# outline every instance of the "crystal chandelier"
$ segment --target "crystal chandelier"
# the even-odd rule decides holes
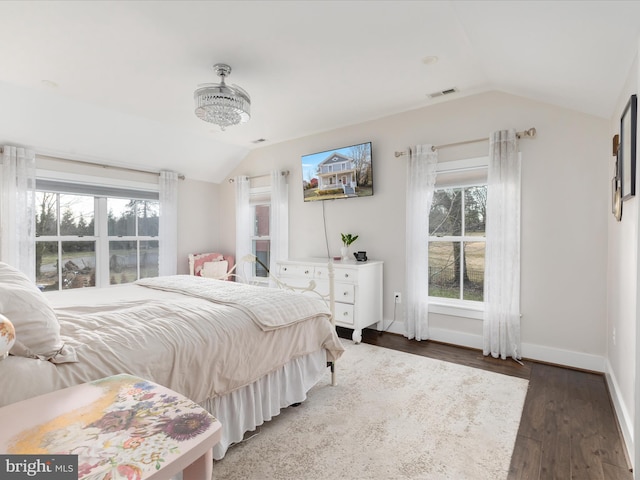
[[[239,123],[246,123],[250,118],[250,98],[248,93],[237,85],[229,86],[225,85],[225,77],[231,73],[231,66],[224,64],[215,64],[213,67],[217,75],[221,77],[221,84],[215,84],[212,83],[200,85],[194,93],[195,107],[195,113],[200,119],[220,126],[223,131],[227,127],[235,125]]]

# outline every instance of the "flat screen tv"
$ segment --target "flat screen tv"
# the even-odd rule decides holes
[[[361,197],[373,195],[372,149],[370,141],[359,144],[301,156],[302,170],[303,194],[305,202]]]

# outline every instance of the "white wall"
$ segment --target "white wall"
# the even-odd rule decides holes
[[[638,217],[637,196],[623,202],[622,221],[618,223],[612,215],[608,215],[608,254],[607,329],[606,333],[607,347],[607,379],[618,418],[628,447],[632,450],[633,441],[634,403],[635,389],[637,282]],[[629,99],[630,95],[638,91],[638,63],[636,59],[621,93],[613,116],[609,124],[610,135],[608,144],[611,145],[612,137],[620,131],[620,117]],[[607,163],[609,178],[614,174],[615,158],[610,152]]]
[[[384,315],[387,326],[393,317],[393,291],[404,291],[406,157],[396,158],[394,152],[419,143],[443,144],[488,136],[492,130],[511,128],[522,130],[534,126],[538,132],[537,138],[520,142],[523,157],[522,240],[522,336],[523,356],[596,370],[604,371],[606,316],[606,296],[607,224],[610,194],[609,155],[610,134],[608,122],[592,116],[502,93],[493,92],[463,98],[361,124],[254,150],[231,174],[258,175],[275,168],[290,169],[290,257],[326,256],[322,226],[324,206],[331,256],[339,253],[340,233],[354,233],[361,236],[353,246],[357,250],[366,250],[369,257],[384,260]],[[302,201],[300,155],[363,142],[373,141],[374,196],[309,204]],[[481,321],[449,316],[432,314],[430,320],[434,336],[480,347]],[[233,184],[220,184],[220,245],[224,250],[234,251],[235,234]],[[441,149],[440,161],[487,155],[488,143]]]
[[[190,179],[186,179],[179,182],[178,199],[178,259],[177,274],[185,274],[189,273],[187,254],[194,253],[217,252],[219,247],[219,218],[220,214],[219,201],[220,185]]]
[[[637,319],[640,318],[638,299],[640,291],[638,256],[639,242],[638,230],[640,212],[638,208],[638,196],[640,192],[636,189],[636,196],[623,202],[622,221],[617,223],[610,215],[608,223],[608,266],[607,339],[606,376],[615,409],[632,463],[635,467],[640,459],[640,444],[635,437],[635,432],[640,431],[640,418],[637,414],[640,402],[640,386],[637,381],[637,366],[640,361],[640,331],[637,327]],[[620,132],[620,117],[631,95],[640,91],[640,65],[637,54],[618,99],[616,109],[610,121],[610,137]],[[608,163],[611,177],[614,173],[615,157],[611,155]],[[639,474],[634,472],[635,478],[640,478]]]

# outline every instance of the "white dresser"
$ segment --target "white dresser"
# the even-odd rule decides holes
[[[374,324],[382,322],[383,306],[382,294],[383,290],[383,261],[369,260],[365,262],[358,262],[354,260],[347,261],[334,261],[334,285],[336,325],[354,329],[352,338],[355,343],[360,343],[362,338],[362,329]],[[277,276],[282,282],[295,287],[307,287],[311,279],[315,281],[317,291],[323,295],[327,295],[329,291],[329,278],[328,259],[320,258],[308,258],[304,259],[294,259],[278,262]]]

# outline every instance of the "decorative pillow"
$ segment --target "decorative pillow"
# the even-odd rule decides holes
[[[57,364],[66,361],[76,361],[74,352],[67,345],[63,350],[63,343],[60,336],[60,326],[54,311],[49,304],[43,294],[23,273],[7,264],[0,262],[0,312],[8,318],[13,323],[16,333],[16,342],[10,350],[11,354],[20,356],[50,360]]]
[[[227,274],[228,270],[228,263],[225,259],[221,261],[209,262],[205,262],[201,271],[201,276],[211,278],[222,279],[226,279]]]
[[[194,276],[202,276],[202,271],[203,267],[206,262],[213,262],[220,261],[224,260],[223,255],[218,253],[209,253],[205,254],[200,254],[194,255]]]

